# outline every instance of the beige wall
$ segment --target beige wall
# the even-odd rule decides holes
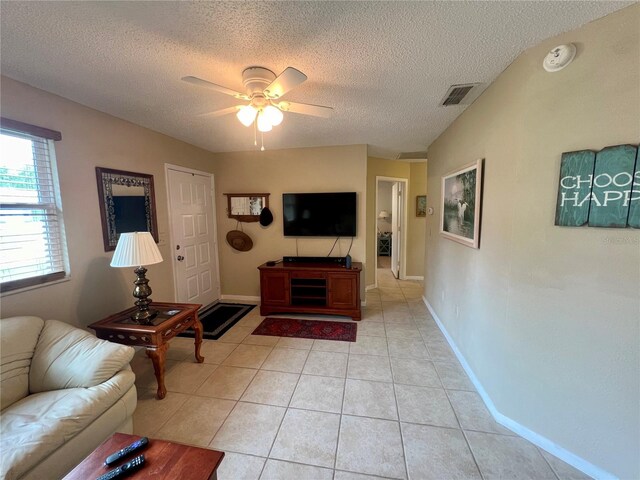
[[[296,238],[283,237],[282,214],[282,194],[300,192],[329,192],[352,191],[357,192],[358,218],[357,233],[350,253],[354,261],[366,263],[365,244],[365,211],[367,203],[366,186],[366,145],[349,146],[258,151],[216,154],[216,194],[222,295],[259,297],[259,276],[257,267],[266,261],[280,259],[284,256],[327,256],[336,238],[297,238],[298,252],[296,254]],[[239,252],[231,248],[226,241],[226,232],[236,228],[236,221],[226,217],[226,193],[253,193],[270,193],[269,205],[274,217],[273,223],[266,228],[257,223],[243,223],[242,228],[253,240],[254,248],[247,252]],[[331,256],[346,256],[351,239],[340,239]]]
[[[427,162],[412,162],[410,165],[410,172],[408,206],[407,227],[408,231],[407,238],[407,266],[406,275],[409,277],[423,277],[424,273],[424,263],[425,243],[426,221],[426,217],[416,217],[416,195],[427,195]],[[429,201],[429,204],[433,206],[433,202]]]
[[[640,8],[636,5],[547,41],[523,54],[428,148],[430,198],[440,198],[440,176],[458,166],[484,157],[485,163],[481,249],[474,250],[439,236],[439,212],[427,218],[425,295],[499,412],[583,459],[600,469],[624,479],[640,478],[638,455],[640,448],[640,313],[640,231],[628,229],[554,227],[554,219],[561,152],[583,149],[599,150],[606,146],[627,143],[638,144],[640,128]],[[578,47],[578,56],[566,70],[552,74],[544,71],[541,64],[546,53],[556,45],[573,41]]]
[[[164,170],[165,162],[213,172],[213,154],[169,137],[86,107],[63,98],[15,81],[2,76],[1,92],[1,110],[4,117],[60,131],[63,139],[55,144],[72,278],[68,281],[2,297],[1,312],[3,317],[28,314],[57,319],[84,326],[133,304],[132,290],[135,277],[132,269],[119,269],[108,267],[113,252],[104,252],[95,171],[96,166],[106,167],[150,174],[154,177],[161,254],[166,261],[149,267],[148,276],[155,300],[174,300],[174,295],[171,264],[169,260],[167,203]]]

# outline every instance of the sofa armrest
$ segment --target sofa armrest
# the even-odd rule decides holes
[[[135,350],[131,347],[117,344],[98,339],[88,332],[55,320],[47,320],[37,343],[31,365],[29,377],[29,390],[33,393],[68,388],[80,387],[89,388],[105,382],[129,363],[133,357]]]
[[[29,373],[31,362],[39,336],[44,325],[44,321],[37,317],[22,316],[9,318],[0,320],[0,410],[3,410],[29,394]]]

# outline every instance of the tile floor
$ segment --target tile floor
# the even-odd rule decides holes
[[[193,363],[193,341],[183,337],[171,341],[166,368],[167,397],[161,401],[155,400],[155,380],[151,363],[140,351],[132,362],[140,399],[134,417],[134,433],[225,451],[226,456],[218,471],[218,479],[307,479],[364,480],[369,478],[418,479],[581,479],[589,478],[494,422],[421,299],[422,289],[420,282],[395,280],[388,270],[379,269],[379,288],[368,292],[356,342],[320,341],[250,335],[262,320],[256,307],[218,341],[205,340],[202,347],[205,364]]]

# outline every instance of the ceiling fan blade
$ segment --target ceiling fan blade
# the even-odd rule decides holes
[[[238,105],[231,107],[214,111],[200,114],[197,116],[216,117],[217,117],[233,113],[235,113],[244,105]]]
[[[283,111],[326,118],[328,118],[332,116],[334,109],[331,107],[308,104],[294,102],[282,101],[275,105]]]
[[[218,85],[208,81],[192,76],[186,76],[181,79],[188,83],[198,86],[207,88],[212,89],[217,91],[234,97],[240,99],[248,100],[250,98],[245,94],[241,93],[223,86]]]
[[[270,98],[275,99],[279,98],[293,88],[307,80],[307,75],[292,67],[287,67],[263,92]]]

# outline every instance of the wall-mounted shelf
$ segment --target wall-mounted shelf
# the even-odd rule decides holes
[[[224,193],[227,197],[228,204],[227,209],[227,216],[242,222],[258,222],[260,219],[260,214],[263,208],[268,208],[269,198],[270,193]]]

